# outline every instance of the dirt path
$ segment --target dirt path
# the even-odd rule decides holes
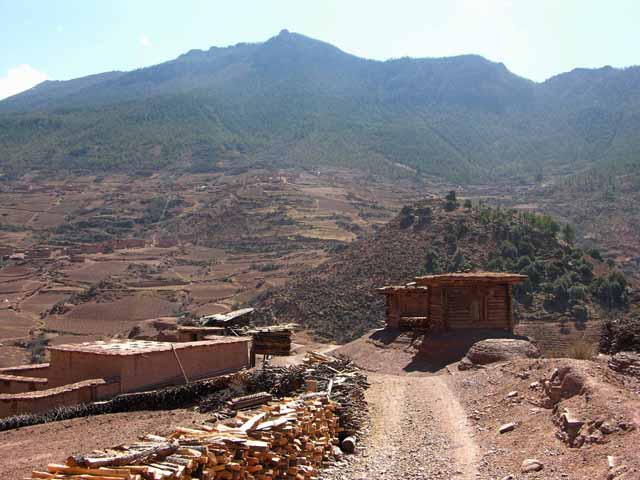
[[[371,387],[367,393],[371,416],[371,428],[363,437],[361,455],[349,458],[349,463],[327,473],[325,477],[332,479],[442,479],[473,480],[477,478],[476,462],[480,457],[463,409],[448,386],[445,376],[412,377],[383,374],[370,374]]]

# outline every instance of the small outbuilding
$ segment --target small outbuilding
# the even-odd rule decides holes
[[[525,280],[525,275],[495,272],[476,272],[472,273],[452,273],[417,277],[414,282],[399,286],[386,286],[376,290],[386,296],[386,321],[389,328],[409,328],[434,332],[468,329],[495,329],[513,332],[512,286]]]

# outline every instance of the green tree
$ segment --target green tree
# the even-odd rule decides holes
[[[432,250],[429,250],[426,255],[425,270],[427,274],[437,274],[442,273],[442,267],[440,262],[440,258],[438,254]]]
[[[456,191],[454,190],[450,190],[445,197],[445,206],[444,206],[446,211],[452,211],[456,209],[457,209],[458,205]]]
[[[575,242],[576,237],[576,233],[574,227],[570,224],[568,223],[563,226],[562,230],[562,234],[564,239],[568,244],[573,245]]]

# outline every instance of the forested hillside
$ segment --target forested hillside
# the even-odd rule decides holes
[[[31,169],[56,169],[139,172],[167,168],[209,171],[235,165],[298,166],[344,166],[392,176],[423,174],[438,175],[459,181],[474,181],[500,177],[532,178],[543,173],[569,173],[595,165],[619,166],[638,161],[640,149],[640,68],[575,70],[538,84],[514,75],[505,66],[474,55],[440,58],[373,61],[352,56],[326,43],[285,31],[265,42],[189,52],[169,62],[130,72],[110,72],[64,82],[45,82],[28,91],[0,102],[0,168],[8,175]]]

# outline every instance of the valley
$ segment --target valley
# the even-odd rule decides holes
[[[156,176],[138,179],[118,175],[97,179],[93,176],[50,181],[27,178],[20,182],[3,183],[0,195],[0,238],[4,267],[0,269],[2,325],[2,367],[29,362],[29,353],[40,332],[50,344],[85,341],[114,336],[126,336],[135,328],[153,336],[158,333],[149,322],[160,317],[174,323],[178,317],[227,312],[272,287],[284,284],[290,276],[322,263],[336,248],[383,225],[403,203],[417,197],[417,189],[380,181],[368,184],[354,172],[330,171],[312,173],[287,171],[256,171],[233,175],[187,175],[179,177]]]
[[[442,198],[449,189],[457,188],[458,194],[478,205],[486,204],[526,212],[552,213],[565,220],[578,220],[578,243],[585,248],[601,246],[602,260],[611,259],[633,279],[637,274],[637,254],[639,247],[630,222],[620,234],[608,235],[618,217],[606,213],[612,201],[596,208],[597,199],[576,209],[561,187],[526,185],[456,185],[449,182],[421,179],[393,181],[355,171],[335,169],[301,170],[253,170],[235,173],[134,176],[67,176],[54,180],[34,175],[0,184],[0,241],[4,266],[0,271],[2,302],[2,367],[29,362],[33,351],[40,352],[42,343],[57,344],[133,335],[156,338],[179,319],[226,312],[262,299],[329,260],[339,261],[341,252],[355,240],[370,238],[397,214],[401,207],[417,200]],[[629,206],[620,215],[633,215],[633,197],[619,195]],[[354,276],[345,290],[362,287]],[[600,207],[601,215],[591,216],[589,212]],[[305,317],[302,322],[310,326],[314,323]],[[304,310],[310,301],[305,300],[300,305]],[[403,270],[396,267],[395,278]],[[426,252],[429,243],[419,249]]]

